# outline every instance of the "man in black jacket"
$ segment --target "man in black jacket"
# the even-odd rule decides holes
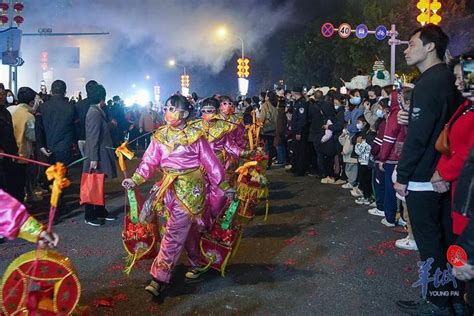
[[[35,115],[35,129],[37,144],[43,154],[48,157],[50,163],[62,162],[66,165],[72,161],[72,149],[75,138],[75,128],[76,112],[74,106],[65,98],[66,88],[66,83],[61,80],[57,80],[52,83],[51,90],[52,96],[48,101],[40,105]]]
[[[308,165],[307,152],[308,128],[308,104],[302,94],[303,89],[300,87],[294,87],[291,92],[294,102],[292,118],[291,122],[292,134],[294,138],[294,154],[292,170],[296,176],[304,176]]]
[[[410,39],[409,46],[405,51],[405,57],[408,64],[417,66],[421,73],[413,92],[410,111],[410,119],[407,136],[397,170],[397,181],[394,185],[396,191],[402,196],[406,196],[410,219],[414,235],[420,254],[421,260],[425,263],[433,260],[429,273],[431,278],[438,268],[442,271],[446,270],[446,253],[448,246],[454,243],[450,213],[450,192],[442,194],[434,192],[433,187],[430,181],[441,155],[435,150],[435,143],[444,126],[456,109],[458,95],[454,85],[455,79],[453,75],[442,61],[444,57],[449,38],[438,26],[428,24],[414,32]],[[398,301],[397,305],[405,312],[413,312],[419,314],[442,315],[450,315],[450,302],[455,309],[462,308],[462,297],[450,297],[444,293],[451,293],[453,284],[449,282],[428,282],[424,299],[418,302],[408,301]]]
[[[12,117],[6,106],[6,94],[5,90],[0,90],[0,152],[12,155],[18,155],[18,149],[14,134]],[[16,165],[11,158],[4,157],[0,157],[0,188],[17,197],[17,189],[9,179],[15,176]]]
[[[87,113],[91,105],[91,100],[90,95],[93,87],[94,87],[98,84],[95,80],[91,80],[86,83],[85,89],[86,87],[87,98],[81,100],[77,102],[75,106],[78,119],[76,134],[78,139],[78,147],[80,151],[82,156],[84,157],[84,150],[86,134],[85,127],[85,122]]]

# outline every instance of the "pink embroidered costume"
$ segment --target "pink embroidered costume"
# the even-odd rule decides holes
[[[163,172],[162,182],[155,201],[155,208],[160,212],[165,212],[167,219],[158,255],[153,262],[150,272],[154,279],[146,289],[157,297],[161,291],[161,284],[169,284],[172,275],[172,271],[179,259],[183,246],[187,253],[191,267],[199,267],[200,250],[199,243],[200,238],[199,229],[202,224],[202,218],[207,216],[204,208],[206,192],[205,173],[212,190],[228,190],[229,186],[225,180],[225,176],[223,168],[206,140],[202,135],[202,130],[185,123],[182,128],[172,127],[178,124],[170,124],[170,117],[179,112],[172,104],[184,101],[181,96],[173,96],[166,102],[165,117],[168,124],[160,128],[154,135],[149,146],[144,154],[141,162],[132,178],[133,182],[138,185],[150,178],[158,168]],[[175,120],[183,119],[177,115]],[[181,112],[188,113],[188,109]]]
[[[18,237],[31,242],[37,242],[42,231],[46,228],[27,212],[26,208],[21,203],[4,191],[0,189],[0,235],[8,239],[12,240]]]
[[[250,151],[242,149],[236,142],[234,133],[237,129],[238,125],[229,122],[223,119],[222,115],[217,114],[220,106],[219,101],[214,98],[208,98],[202,101],[201,107],[202,119],[194,121],[192,124],[201,130],[209,143],[213,151],[220,161],[226,172],[226,179],[229,181],[234,175],[235,169],[232,162],[237,160],[241,157],[245,157],[249,155]],[[208,193],[209,207],[211,211],[211,215],[212,219],[217,218],[221,212],[226,202],[226,197],[221,190],[214,190],[208,187]]]

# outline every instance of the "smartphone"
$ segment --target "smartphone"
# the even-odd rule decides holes
[[[461,58],[462,76],[464,84],[464,93],[466,93],[471,96],[474,91],[474,58],[471,56],[464,56]]]

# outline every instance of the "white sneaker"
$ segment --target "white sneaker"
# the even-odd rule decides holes
[[[348,182],[348,183],[345,184],[341,186],[343,189],[351,189],[355,188],[351,185],[352,184]]]
[[[363,194],[361,190],[356,187],[354,187],[350,192],[353,197],[359,197],[363,196]]]
[[[356,199],[355,202],[356,204],[363,205],[368,205],[370,204],[370,200],[363,197],[360,197]]]
[[[321,181],[322,184],[334,184],[335,182],[336,181],[332,178],[326,177],[327,178],[323,178]]]
[[[373,202],[368,206],[373,207],[377,207],[375,200],[374,202]]]
[[[375,207],[375,208],[370,209],[369,208],[368,213],[372,215],[385,217],[385,213],[382,211],[381,211]]]
[[[397,247],[402,249],[411,250],[418,250],[416,242],[412,239],[408,238],[410,237],[408,236],[402,239],[396,240],[395,245]]]
[[[291,166],[293,165],[289,164],[285,166],[285,170],[289,170],[293,167]]]
[[[390,223],[385,219],[387,218],[383,218],[381,221],[382,224],[388,227],[394,227],[397,225],[394,223]]]
[[[346,183],[347,182],[341,179],[339,179],[337,180],[332,184],[339,185],[341,185]]]
[[[401,226],[407,226],[407,222],[403,220],[404,219],[400,217],[398,220],[397,224]]]

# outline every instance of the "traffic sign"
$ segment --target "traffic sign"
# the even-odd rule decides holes
[[[355,34],[359,39],[362,39],[366,37],[368,33],[368,28],[365,24],[361,24],[356,27]]]
[[[375,32],[375,36],[378,40],[382,40],[386,38],[388,34],[387,28],[385,26],[381,25],[380,25],[376,28]]]
[[[321,32],[323,36],[324,37],[328,38],[333,36],[334,32],[334,28],[333,24],[327,22],[323,24],[321,28]]]
[[[341,38],[345,38],[344,39],[349,37],[352,31],[351,26],[347,23],[343,23],[339,26],[338,31],[338,33]]]

